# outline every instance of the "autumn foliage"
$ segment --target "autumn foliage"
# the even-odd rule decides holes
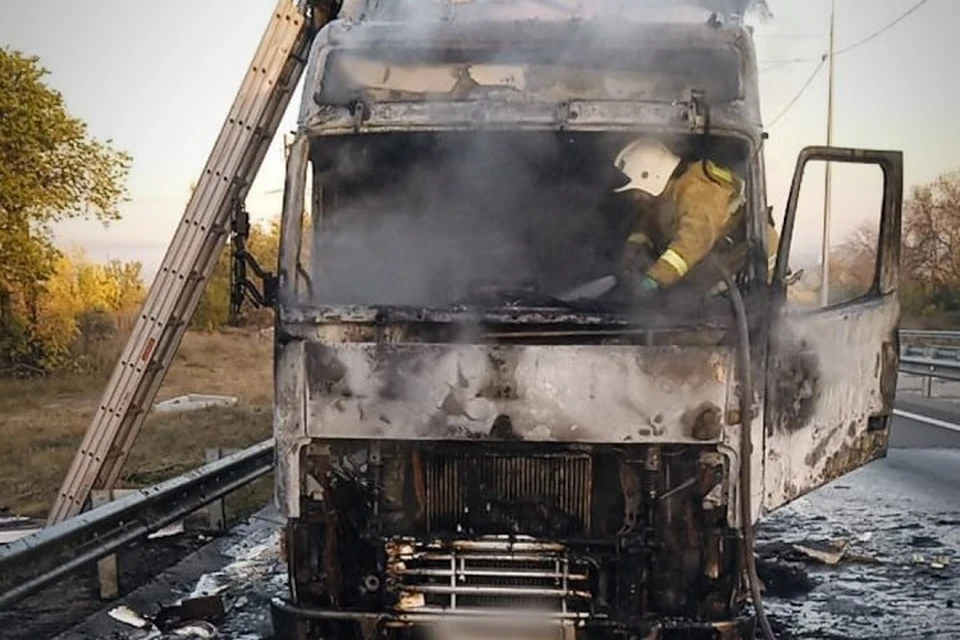
[[[914,187],[905,201],[902,232],[900,295],[905,319],[914,323],[930,319],[946,328],[956,325],[960,319],[960,170],[943,174],[930,183]],[[846,240],[833,259],[838,268],[832,273],[837,282],[833,285],[864,291],[872,281],[876,258],[877,234],[871,224],[860,229]]]
[[[101,264],[90,261],[80,250],[66,254],[62,254],[56,259],[52,276],[46,281],[36,300],[36,321],[32,334],[32,339],[43,345],[44,360],[40,363],[47,368],[69,367],[99,370],[112,367],[118,346],[115,339],[129,327],[145,296],[145,287],[140,274],[141,264],[134,262],[130,263],[112,262]]]
[[[106,223],[119,218],[119,206],[125,196],[125,180],[132,161],[127,154],[113,148],[110,141],[100,141],[89,137],[85,123],[67,113],[62,96],[43,82],[47,72],[35,58],[0,47],[0,371],[53,369],[75,361],[70,357],[84,328],[98,323],[91,314],[118,312],[140,294],[139,265],[92,265],[81,256],[66,257],[53,245],[51,228],[55,223],[71,218],[90,218]]]

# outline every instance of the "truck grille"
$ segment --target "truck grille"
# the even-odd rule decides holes
[[[592,461],[589,456],[572,454],[528,456],[524,457],[493,454],[474,455],[431,455],[424,458],[426,513],[428,531],[471,531],[477,533],[521,533],[544,537],[555,537],[566,534],[585,533],[590,530]]]
[[[437,541],[429,543],[401,540],[387,543],[388,572],[392,588],[401,598],[396,608],[408,614],[440,614],[464,616],[511,616],[536,614],[532,619],[557,621],[581,618],[587,615],[591,601],[589,565],[570,556],[562,544],[537,540],[527,537],[487,536],[472,540]]]

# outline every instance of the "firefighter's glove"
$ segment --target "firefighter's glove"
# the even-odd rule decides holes
[[[626,276],[626,288],[629,292],[630,296],[635,299],[640,299],[648,297],[659,291],[660,287],[659,283],[652,278],[644,274],[631,274]]]
[[[648,295],[659,290],[660,286],[658,282],[649,276],[643,276],[636,285],[637,291],[640,295]]]

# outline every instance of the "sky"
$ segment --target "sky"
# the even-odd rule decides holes
[[[123,0],[3,0],[0,4],[0,44],[37,56],[51,73],[46,82],[63,93],[70,112],[86,121],[93,136],[111,140],[135,158],[129,181],[130,201],[122,206],[123,219],[105,229],[97,222],[71,221],[56,227],[57,242],[63,247],[81,246],[94,259],[140,260],[151,280],[183,211],[191,185],[199,176],[274,6],[276,0],[168,0],[148,3]],[[960,57],[956,26],[960,21],[960,1],[930,0],[886,33],[835,58],[834,145],[904,151],[906,188],[931,181],[946,171],[960,169],[960,125],[955,116],[960,89],[954,80]],[[792,106],[772,126],[768,124],[792,103],[828,49],[831,0],[768,0],[775,18],[756,27],[764,118],[771,136],[766,151],[768,199],[781,219],[797,153],[805,146],[826,143],[828,76],[825,64]],[[831,234],[836,240],[875,215],[879,180],[872,168],[835,169]],[[838,51],[869,36],[909,10],[919,0],[836,0],[836,41]],[[246,203],[254,220],[274,216],[280,212],[284,168],[282,135],[277,135]],[[808,253],[820,237],[823,173],[811,174],[802,198],[797,241]],[[280,133],[294,130],[297,94],[282,124]]]

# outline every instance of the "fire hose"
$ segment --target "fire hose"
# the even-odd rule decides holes
[[[747,577],[754,609],[765,640],[776,640],[762,602],[754,552],[755,542],[755,532],[752,519],[750,458],[753,450],[751,427],[753,388],[749,327],[743,298],[729,270],[714,254],[707,257],[719,273],[729,293],[737,332],[737,366],[742,377],[740,403],[741,425],[740,501],[742,525],[741,539]],[[584,284],[557,297],[563,301],[572,301],[599,297],[617,285],[616,276],[609,275]]]
[[[753,448],[751,428],[751,407],[753,395],[752,370],[750,364],[750,343],[749,328],[745,306],[741,293],[728,269],[714,256],[710,256],[713,264],[719,272],[730,294],[731,303],[737,331],[737,365],[741,373],[741,390],[740,403],[741,425],[740,497],[742,528],[742,539],[744,560],[753,606],[765,640],[776,640],[765,611],[762,601],[754,554],[755,534],[752,518],[751,491],[751,471],[750,458]]]

